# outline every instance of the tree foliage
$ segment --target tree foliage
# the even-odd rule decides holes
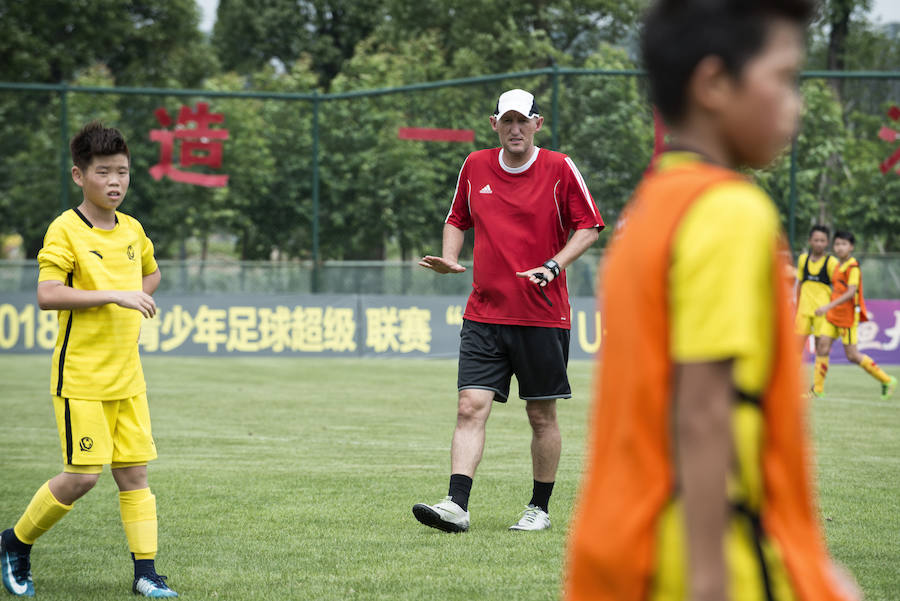
[[[69,83],[75,85],[199,86],[205,74],[216,69],[216,62],[197,27],[199,14],[194,0],[43,0],[39,3],[20,0],[0,0],[0,80],[33,83]],[[44,231],[59,209],[60,185],[60,143],[60,99],[58,93],[0,93],[0,229],[14,229],[24,237],[27,256],[34,256],[41,245]],[[122,127],[138,154],[142,135],[131,129],[135,122],[135,108],[152,101],[148,98],[69,94],[69,137],[87,120],[102,119]]]
[[[209,52],[202,46],[203,36],[198,29],[199,11],[194,0],[42,0],[36,3],[17,0],[0,0],[0,80],[7,81],[54,83],[73,80],[79,71],[98,63],[106,65],[118,85],[164,86],[174,83],[187,86],[197,84],[214,65]]]
[[[476,3],[452,0],[221,0],[212,36],[199,33],[195,0],[41,0],[39,8],[20,0],[0,0],[0,80],[98,86],[146,86],[234,91],[341,93],[556,66],[592,69],[632,69],[636,22],[645,0],[542,0],[511,5],[494,0]],[[607,222],[613,222],[650,160],[653,138],[652,120],[641,77],[582,75],[517,78],[398,94],[319,100],[320,259],[408,258],[440,249],[441,226],[467,153],[498,144],[487,120],[500,91],[516,86],[535,92],[546,120],[536,144],[569,153],[580,169]],[[122,129],[130,143],[134,176],[124,210],[139,217],[153,236],[159,257],[183,255],[186,240],[226,236],[240,258],[311,257],[313,240],[313,100],[284,100],[68,93],[68,136],[87,120],[99,118]],[[876,136],[880,127],[900,128],[886,116],[890,104],[900,104],[900,80],[832,81],[810,80],[803,83],[806,111],[797,143],[796,232],[800,244],[810,224],[822,222],[856,231],[864,251],[900,250],[900,176],[877,169],[895,147]],[[60,94],[0,91],[0,233],[15,231],[25,238],[27,256],[35,255],[47,225],[60,209]],[[227,188],[206,188],[150,178],[146,171],[159,160],[159,145],[148,140],[149,130],[161,128],[153,113],[162,107],[169,115],[200,101],[210,102],[210,111],[224,114],[229,135],[220,172],[230,175]],[[898,32],[867,21],[871,0],[826,0],[809,42],[809,68],[894,69],[900,60]],[[788,227],[791,167],[787,155],[756,176],[774,198]],[[399,127],[428,127],[474,130],[473,143],[408,141],[397,137]],[[74,204],[80,191],[68,182]]]
[[[211,43],[224,68],[250,74],[274,62],[290,71],[297,60],[304,56],[310,57],[322,84],[326,86],[339,72],[344,61],[352,57],[357,43],[367,37],[376,26],[386,15],[382,2],[375,0],[220,0]]]

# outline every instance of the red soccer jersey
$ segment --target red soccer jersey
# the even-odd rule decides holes
[[[502,163],[502,148],[475,151],[468,156],[461,169],[453,201],[446,223],[463,230],[475,227],[473,288],[463,317],[477,322],[570,329],[570,310],[565,272],[543,289],[553,305],[548,305],[535,285],[515,274],[541,265],[564,247],[572,230],[596,227],[602,229],[604,224],[583,179],[571,159],[564,154],[537,148],[527,165],[513,169]]]

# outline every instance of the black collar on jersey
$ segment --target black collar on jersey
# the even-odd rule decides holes
[[[711,158],[706,154],[689,146],[680,144],[667,144],[662,149],[660,153],[661,154],[668,152],[684,152],[693,154],[698,156],[703,162],[714,165],[724,166]]]
[[[80,210],[76,206],[72,209],[78,217],[82,219],[83,222],[93,229],[93,225]],[[118,218],[114,214],[115,224],[118,224]]]

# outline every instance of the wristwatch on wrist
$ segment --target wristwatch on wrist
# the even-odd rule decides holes
[[[549,259],[543,263],[543,267],[547,268],[551,272],[555,278],[559,276],[560,270],[560,266],[558,262],[553,259]]]

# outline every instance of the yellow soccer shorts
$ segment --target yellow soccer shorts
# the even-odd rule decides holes
[[[115,468],[144,463],[157,457],[156,447],[152,437],[149,409],[146,394],[142,393],[126,399],[111,401],[82,400],[53,397],[53,402],[63,455],[64,471],[79,473],[99,473],[101,465],[110,464]]]
[[[830,325],[824,316],[817,316],[813,314],[805,314],[797,313],[795,320],[795,332],[799,335],[805,336],[811,334],[817,337],[822,336],[826,328],[826,325]]]
[[[833,339],[841,339],[844,345],[856,345],[858,341],[857,328],[857,323],[850,327],[838,327],[826,320],[822,335],[827,336]]]

